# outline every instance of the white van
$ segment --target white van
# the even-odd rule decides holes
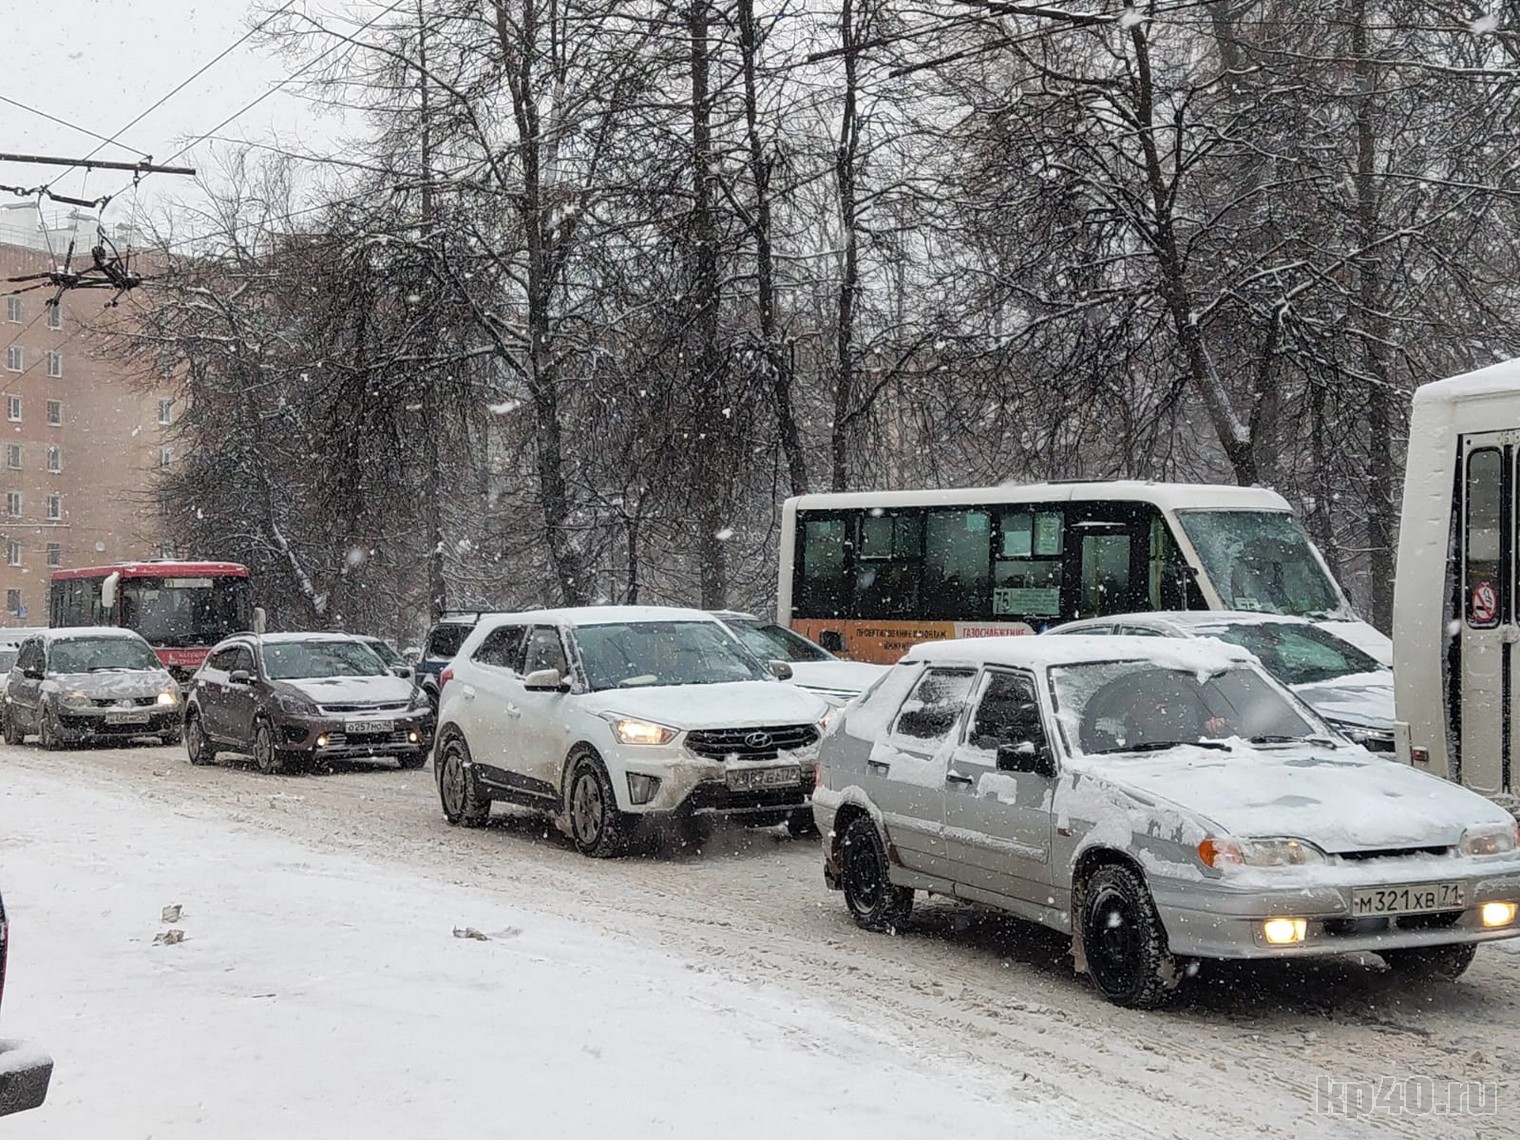
[[[1394,597],[1395,735],[1398,758],[1512,805],[1519,780],[1512,719],[1520,670],[1520,594],[1517,590],[1516,507],[1520,500],[1520,359],[1423,386],[1414,393]]]

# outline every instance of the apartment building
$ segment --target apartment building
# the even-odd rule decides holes
[[[11,278],[50,270],[75,238],[75,266],[86,264],[95,238],[95,219],[66,220],[44,234],[34,212],[0,211],[0,443],[0,489],[5,499],[0,514],[0,626],[46,625],[49,576],[53,568],[157,557],[173,552],[161,545],[155,484],[161,468],[175,461],[168,433],[176,415],[173,393],[145,388],[139,367],[126,362],[103,331],[127,309],[107,310],[108,291],[67,290],[56,308],[46,303],[55,293],[50,286],[13,296]]]

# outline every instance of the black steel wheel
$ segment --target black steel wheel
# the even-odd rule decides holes
[[[64,747],[63,734],[56,718],[56,712],[45,704],[41,711],[39,719],[39,743],[42,748],[48,750],[58,750]]]
[[[480,789],[467,745],[460,736],[451,735],[441,743],[438,762],[436,766],[441,806],[447,823],[467,827],[483,827],[489,818],[491,801]]]
[[[1153,900],[1140,874],[1128,865],[1112,864],[1099,867],[1085,883],[1081,916],[1081,930],[1088,971],[1100,991],[1113,1003],[1131,1008],[1150,1009],[1164,1004],[1176,988],[1182,974],[1167,945],[1166,935]]]
[[[911,914],[913,890],[890,883],[887,855],[875,822],[866,815],[856,815],[846,826],[839,841],[840,878],[846,904],[857,924],[865,929],[878,932],[895,933],[904,927]]]

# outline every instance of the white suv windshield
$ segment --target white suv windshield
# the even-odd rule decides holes
[[[588,682],[593,690],[641,686],[705,684],[761,679],[769,676],[758,660],[748,653],[717,622],[673,621],[599,624],[579,627],[575,635]]]
[[[1203,569],[1215,587],[1226,608],[1308,617],[1343,616],[1345,607],[1302,528],[1291,515],[1281,512],[1253,510],[1178,510],[1180,523],[1196,550]]]
[[[1072,752],[1090,754],[1147,751],[1240,737],[1265,743],[1295,741],[1315,737],[1320,731],[1254,668],[1242,665],[1209,675],[1153,665],[1143,661],[1117,661],[1054,667],[1050,671],[1052,691],[1062,731]]]

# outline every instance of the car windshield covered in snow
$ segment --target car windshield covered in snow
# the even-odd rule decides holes
[[[1227,609],[1318,617],[1341,613],[1345,605],[1299,524],[1287,513],[1256,510],[1213,510],[1189,509],[1177,511],[1182,526]]]
[[[271,680],[289,680],[349,676],[374,676],[388,673],[388,667],[373,651],[359,642],[332,640],[271,642],[262,647],[266,672]]]
[[[833,661],[833,655],[805,638],[778,624],[742,619],[729,619],[724,622],[750,651],[763,659],[793,662]]]
[[[14,665],[19,652],[19,648],[15,646],[0,648],[0,671],[9,671]]]
[[[1318,684],[1344,676],[1387,672],[1375,659],[1333,634],[1312,625],[1274,621],[1244,621],[1198,627],[1200,636],[1212,636],[1247,649],[1254,654],[1274,677],[1288,685]]]
[[[390,644],[381,639],[375,638],[367,638],[363,640],[363,644],[370,649],[387,665],[393,668],[406,666],[407,662]]]
[[[66,674],[118,670],[157,670],[162,668],[160,661],[146,644],[134,637],[84,637],[57,641],[51,646],[49,666],[52,672]]]
[[[1321,732],[1254,667],[1240,666],[1208,674],[1158,666],[1142,661],[1113,661],[1053,667],[1050,671],[1052,691],[1062,731],[1072,752],[1088,755],[1160,750],[1183,744],[1204,744],[1224,748],[1220,741],[1235,736],[1263,743],[1288,742],[1316,737]]]
[[[770,676],[758,659],[744,650],[722,626],[715,622],[691,621],[662,621],[595,624],[577,628],[576,637],[587,678],[592,690],[661,685],[708,684],[762,679]]]

